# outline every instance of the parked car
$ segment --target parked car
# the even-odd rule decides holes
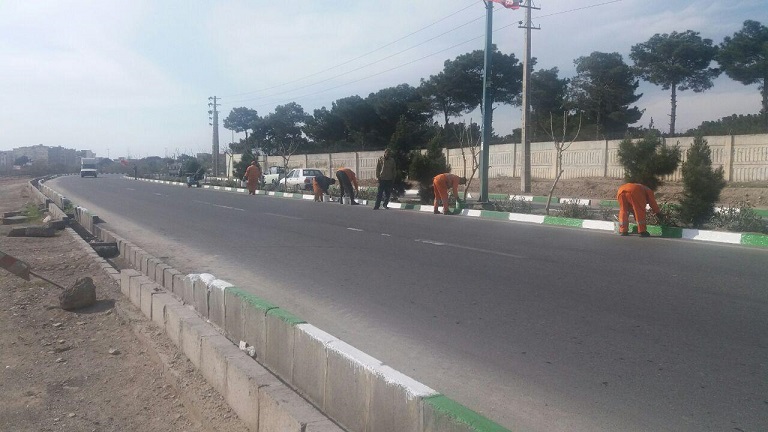
[[[284,177],[285,170],[284,167],[278,166],[271,166],[263,172],[262,179],[262,187],[269,186],[276,187],[280,179]]]
[[[298,192],[304,190],[311,190],[314,178],[316,176],[322,175],[322,171],[315,169],[298,168],[290,171],[284,179],[280,179],[278,187],[285,187],[285,190]]]

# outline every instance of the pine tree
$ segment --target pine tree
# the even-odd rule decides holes
[[[714,206],[719,199],[722,190],[726,184],[722,167],[712,170],[711,151],[707,142],[702,136],[697,136],[686,154],[686,160],[682,166],[682,171],[684,187],[680,212],[682,220],[697,228],[709,221],[714,213]]]
[[[430,142],[427,149],[427,152],[423,154],[418,151],[413,152],[409,169],[409,177],[419,182],[419,195],[422,201],[428,203],[434,199],[434,192],[432,186],[433,179],[436,175],[448,172],[450,168],[442,151],[442,134],[437,134]]]
[[[635,142],[628,138],[619,143],[618,157],[625,170],[625,181],[632,183],[640,183],[655,191],[662,184],[660,176],[672,174],[678,167],[681,157],[681,151],[679,146],[670,147],[663,144],[661,138],[655,133],[650,133],[639,141]]]

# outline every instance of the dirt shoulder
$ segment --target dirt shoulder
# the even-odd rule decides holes
[[[26,261],[34,271],[63,286],[69,286],[82,277],[91,277],[97,289],[97,305],[73,312],[64,311],[58,307],[59,289],[35,277],[29,283],[0,268],[0,329],[0,365],[2,376],[0,383],[0,430],[21,431],[247,431],[245,427],[213,388],[209,386],[188,360],[180,354],[160,330],[121,296],[119,286],[102,269],[100,265],[68,231],[60,231],[52,238],[6,237],[11,226],[0,226],[0,251]],[[20,210],[31,199],[27,194],[22,179],[0,179],[0,212]]]

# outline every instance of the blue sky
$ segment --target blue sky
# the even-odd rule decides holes
[[[160,156],[211,151],[211,133],[207,110],[208,96],[220,96],[222,120],[233,107],[245,106],[267,115],[276,105],[296,101],[309,113],[342,97],[367,94],[402,83],[418,85],[420,79],[439,72],[444,61],[483,47],[485,9],[482,0],[391,0],[386,2],[333,0],[304,2],[169,0],[96,1],[0,0],[0,96],[3,108],[0,118],[0,150],[39,144],[93,150],[98,156],[121,157]],[[533,33],[532,55],[538,58],[537,68],[559,67],[562,77],[574,76],[573,60],[596,51],[621,53],[628,64],[630,46],[647,40],[656,33],[693,30],[717,44],[740,29],[746,18],[768,25],[768,9],[764,0],[747,0],[724,2],[684,0],[541,0],[533,3],[542,9],[533,12],[534,24],[542,27]],[[745,86],[722,75],[706,93],[678,93],[678,131],[733,113],[756,113],[761,101],[757,85]],[[494,41],[502,51],[522,58],[522,30],[516,27],[524,12],[494,7]],[[643,82],[638,106],[646,111],[639,124],[647,125],[652,116],[657,127],[668,128],[669,92]],[[496,132],[504,135],[520,125],[520,108],[498,109],[493,121]],[[220,146],[225,149],[233,135],[221,127]]]

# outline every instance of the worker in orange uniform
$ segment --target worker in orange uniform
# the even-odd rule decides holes
[[[340,195],[340,203],[343,203],[343,198],[346,192],[350,197],[350,201],[351,205],[356,205],[360,204],[355,201],[355,191],[359,192],[358,182],[355,174],[350,168],[341,168],[335,173],[339,183]]]
[[[434,204],[434,213],[439,215],[438,205],[439,201],[442,201],[444,213],[442,214],[449,215],[449,202],[448,191],[451,187],[457,202],[457,211],[458,209],[458,186],[460,185],[466,184],[467,179],[450,173],[438,174],[433,178]]]
[[[247,168],[245,172],[245,180],[247,180],[247,186],[249,191],[249,195],[255,195],[255,192],[261,180],[262,172],[261,168],[257,161],[253,160]]]
[[[653,191],[644,185],[637,183],[628,183],[623,185],[618,189],[617,198],[620,207],[619,214],[619,231],[620,235],[624,236],[628,235],[629,226],[628,215],[629,211],[633,211],[638,227],[638,232],[641,237],[648,237],[651,235],[647,232],[646,221],[646,204],[649,204],[654,214],[660,215],[661,211],[655,199]]]

